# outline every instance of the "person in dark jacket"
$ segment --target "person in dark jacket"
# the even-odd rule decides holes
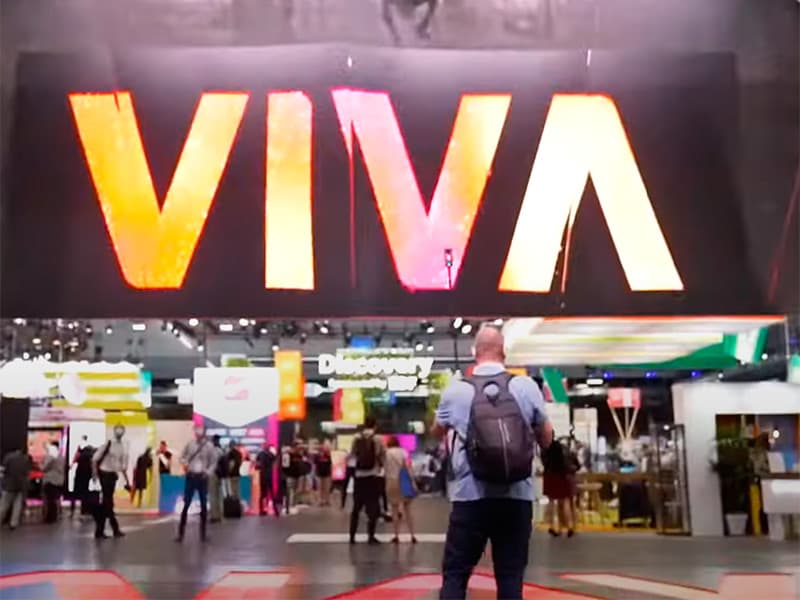
[[[151,471],[153,467],[152,449],[148,447],[143,454],[138,457],[134,468],[133,483],[131,495],[132,504],[138,495],[137,507],[141,508],[142,504],[143,494],[148,487],[149,477]]]
[[[70,506],[70,515],[74,516],[76,501],[80,501],[81,505],[80,512],[81,516],[90,514],[90,503],[86,501],[89,491],[89,485],[92,475],[92,460],[95,450],[88,442],[88,438],[84,435],[73,458],[73,463],[76,467]]]
[[[266,515],[265,506],[271,502],[273,507],[274,515],[279,518],[280,510],[277,496],[274,488],[273,481],[277,456],[275,448],[265,443],[262,449],[256,457],[256,467],[259,472],[259,486],[260,490],[259,507],[259,515]]]
[[[19,524],[25,502],[25,497],[28,488],[30,473],[32,469],[32,461],[26,446],[22,447],[7,454],[2,461],[3,474],[2,483],[3,490],[0,499],[0,523],[5,523],[7,515],[9,528],[15,530]]]

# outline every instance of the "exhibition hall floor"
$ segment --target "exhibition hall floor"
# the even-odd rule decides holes
[[[94,541],[91,524],[67,519],[54,526],[28,525],[0,533],[0,596],[3,600],[96,599],[260,599],[264,598],[309,599],[339,597],[373,599],[435,598],[448,505],[438,498],[419,499],[414,506],[421,541],[416,545],[347,545],[347,514],[337,509],[310,509],[282,519],[252,517],[210,526],[211,543],[199,544],[197,525],[191,522],[183,545],[174,542],[176,523],[173,517],[121,517],[126,538]],[[641,533],[584,533],[572,539],[551,539],[545,532],[534,533],[524,597],[539,600],[615,599],[642,600],[655,598],[740,600],[768,598],[772,600],[797,599],[800,588],[800,545],[796,542],[771,542],[765,538],[680,538]],[[487,556],[471,582],[471,598],[494,598],[493,581],[484,575],[492,565]],[[388,541],[391,525],[381,526]]]

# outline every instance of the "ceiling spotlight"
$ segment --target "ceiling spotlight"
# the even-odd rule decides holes
[[[268,329],[266,327],[262,327],[258,330],[261,335],[265,335],[268,333]]]
[[[198,344],[197,347],[197,351],[201,353],[203,352],[205,348],[203,344]]]
[[[199,320],[196,318],[190,318],[188,322],[189,326],[192,327],[197,327],[199,324]]]
[[[50,360],[51,358],[51,354],[50,352],[46,352],[44,355],[45,360]]]
[[[134,322],[131,327],[133,331],[141,332],[146,330],[146,323],[142,322]]]
[[[330,329],[328,325],[325,323],[323,323],[319,325],[319,332],[324,335],[328,335],[330,333]]]
[[[226,322],[219,324],[219,331],[222,332],[232,332],[234,328],[233,324]]]
[[[249,319],[244,318],[240,318],[239,321],[239,325],[242,327],[247,327],[250,323]]]
[[[435,332],[435,327],[433,323],[429,321],[422,321],[420,324],[420,329],[424,331],[429,334],[431,334]]]
[[[40,345],[42,340],[38,337],[34,337],[31,342],[35,345]]]
[[[424,347],[425,347],[423,343],[421,342],[417,342],[415,345],[415,351],[419,352],[423,351]]]
[[[280,348],[279,340],[273,340],[272,345],[272,350],[273,352],[277,352]]]
[[[495,320],[494,318],[493,324],[498,327],[503,325],[503,321],[504,322],[502,318],[496,318]]]
[[[453,321],[451,326],[455,329],[459,329],[462,325],[464,321],[463,322],[463,318],[460,317],[456,317]]]
[[[464,323],[462,327],[461,326],[461,331],[464,335],[468,335],[472,332],[473,326],[469,323]]]
[[[429,352],[433,352],[434,350],[434,346],[432,342],[429,342],[427,347],[427,351]]]
[[[15,318],[13,321],[14,324],[20,326],[24,325],[26,324],[26,320],[22,318]]]
[[[111,325],[107,325],[105,329],[105,334],[108,335],[112,335],[113,333],[113,329]]]
[[[52,341],[53,346],[57,347],[61,345],[61,341],[58,339],[56,339]]]
[[[88,323],[85,327],[85,333],[90,336],[93,335],[93,327],[89,324]]]
[[[604,383],[604,379],[602,378],[595,377],[591,377],[586,380],[587,385],[594,386],[601,385]]]

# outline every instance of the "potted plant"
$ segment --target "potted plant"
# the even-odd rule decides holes
[[[748,439],[740,436],[718,438],[716,445],[716,460],[712,463],[712,467],[719,477],[723,513],[725,517],[725,527],[728,535],[745,535],[747,526],[749,503],[749,490],[753,475]]]

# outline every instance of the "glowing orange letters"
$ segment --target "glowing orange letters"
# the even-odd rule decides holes
[[[455,285],[511,101],[511,95],[463,95],[460,104],[428,215],[391,101],[387,93],[339,89],[332,93],[351,162],[353,158],[353,133],[358,138],[399,279],[408,290],[445,290]],[[452,250],[453,262],[449,278],[444,259],[445,248]]]
[[[550,291],[565,228],[571,227],[590,175],[628,282],[633,291],[683,290],[683,284],[655,215],[614,101],[607,96],[555,94],[552,100],[519,215],[506,264],[499,285],[500,290],[545,293]]]
[[[247,93],[204,93],[201,97],[163,205],[160,211],[138,126],[130,92],[94,94],[71,94],[69,98],[81,142],[113,246],[125,280],[133,287],[143,289],[176,289],[182,285],[228,159],[248,98]]]
[[[498,288],[502,291],[549,293],[565,230],[571,228],[590,175],[630,288],[635,291],[683,290],[683,284],[657,220],[614,100],[604,95],[555,94],[552,100]],[[130,93],[71,94],[69,98],[80,139],[108,231],[125,280],[138,289],[181,289],[224,171],[249,97],[247,93],[205,93],[201,96],[161,210],[158,204]],[[357,137],[399,280],[409,290],[446,290],[456,284],[511,102],[510,94],[467,94],[462,97],[428,212],[388,93],[335,88],[332,95],[348,155],[354,161],[354,142]],[[302,90],[267,94],[265,178],[265,288],[315,290],[314,254],[312,224],[312,102]],[[444,260],[445,249],[451,249],[453,263],[449,275]]]

